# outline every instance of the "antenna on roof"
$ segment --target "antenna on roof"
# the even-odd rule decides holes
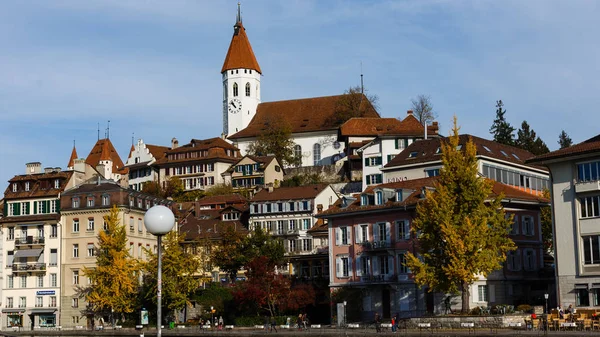
[[[364,90],[363,75],[362,64],[362,60],[360,63],[360,68],[361,72],[360,76],[361,80],[361,94],[364,94]]]
[[[109,139],[110,133],[110,120],[108,120],[107,127],[107,131],[106,138]]]
[[[134,144],[134,132],[132,132],[132,147]]]
[[[242,3],[238,2],[238,9],[237,14],[236,23],[242,23],[241,10],[241,4]]]
[[[98,136],[97,137],[99,141],[100,137],[99,139],[100,135],[100,131],[99,124],[98,122],[97,131]]]

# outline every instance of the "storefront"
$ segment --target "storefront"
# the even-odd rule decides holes
[[[2,312],[5,315],[6,319],[6,327],[23,327],[23,320],[24,310],[22,309],[12,309],[8,308],[10,309],[3,309]]]
[[[53,309],[47,308],[49,309],[32,309],[31,312],[32,320],[34,323],[33,327],[55,327],[57,322],[55,313],[57,309]]]

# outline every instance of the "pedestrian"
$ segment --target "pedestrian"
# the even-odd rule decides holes
[[[222,330],[223,329],[224,321],[222,316],[220,316],[219,319],[218,324],[219,322],[218,329],[218,330]]]
[[[396,326],[397,322],[396,320],[396,316],[393,316],[391,320],[391,328],[392,332],[396,333]]]
[[[381,320],[380,316],[378,312],[376,312],[375,315],[375,323],[376,331],[377,333],[381,332]]]
[[[298,330],[302,330],[303,320],[302,321],[303,316],[301,312],[298,316],[297,321]]]
[[[264,329],[267,333],[269,329],[270,320],[269,322],[269,319],[267,315],[265,315],[264,318]]]
[[[274,332],[277,332],[276,325],[276,320],[274,316],[271,316],[271,331],[274,330],[276,331]]]

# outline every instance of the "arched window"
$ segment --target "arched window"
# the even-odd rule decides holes
[[[245,94],[248,98],[250,95],[250,84],[248,81],[245,86]]]
[[[300,145],[295,145],[294,148],[294,156],[297,158],[301,158],[302,156],[302,149]]]
[[[238,87],[237,83],[234,83],[233,88],[233,96],[236,97],[238,96]]]
[[[318,166],[321,165],[321,145],[317,143],[313,145],[313,164],[314,166]]]

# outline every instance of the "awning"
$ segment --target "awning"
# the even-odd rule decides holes
[[[2,312],[5,313],[23,313],[24,311],[24,309],[14,308],[16,309],[2,309]]]
[[[54,314],[56,311],[56,309],[47,308],[41,309],[41,308],[39,309],[30,309],[32,315],[33,314]]]
[[[19,250],[14,253],[14,258],[29,257],[39,257],[43,250],[43,248],[38,248],[40,249],[33,249]]]
[[[574,289],[588,289],[588,285],[586,284],[575,284]]]

